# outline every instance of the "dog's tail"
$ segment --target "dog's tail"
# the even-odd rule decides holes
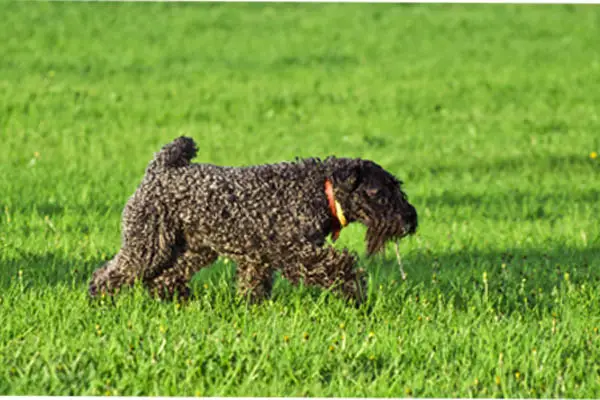
[[[187,137],[181,136],[162,147],[162,148],[159,152],[155,154],[154,158],[150,163],[148,167],[149,169],[160,168],[172,168],[183,167],[189,165],[191,160],[197,155],[197,149],[194,140]]]

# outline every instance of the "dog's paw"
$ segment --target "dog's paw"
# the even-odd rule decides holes
[[[367,276],[363,269],[358,269],[355,273],[352,279],[350,279],[343,283],[341,290],[344,296],[350,301],[351,301],[358,307],[366,301],[367,297]]]

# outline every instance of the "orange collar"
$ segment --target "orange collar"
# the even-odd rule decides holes
[[[333,217],[332,226],[332,240],[334,241],[338,239],[341,229],[347,225],[347,222],[340,204],[335,198],[333,190],[333,184],[329,179],[325,179],[325,191],[327,198],[330,211]]]

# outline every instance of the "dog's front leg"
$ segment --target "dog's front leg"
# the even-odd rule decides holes
[[[346,298],[354,301],[357,305],[362,303],[366,297],[366,276],[362,269],[355,269],[357,261],[355,256],[346,249],[339,251],[332,247],[321,248],[306,242],[304,245],[294,245],[289,249],[288,254],[283,263],[282,275],[296,285],[301,280],[306,284],[330,288],[334,291],[340,293]]]
[[[258,303],[270,297],[273,284],[273,269],[267,264],[248,258],[243,258],[239,257],[234,259],[237,264],[237,268],[236,272],[237,278],[237,291],[240,296],[248,299],[250,303]]]

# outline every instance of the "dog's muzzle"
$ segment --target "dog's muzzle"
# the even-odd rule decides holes
[[[415,234],[418,226],[418,218],[416,210],[412,205],[408,204],[408,207],[403,214],[402,218],[403,230],[403,236]]]

